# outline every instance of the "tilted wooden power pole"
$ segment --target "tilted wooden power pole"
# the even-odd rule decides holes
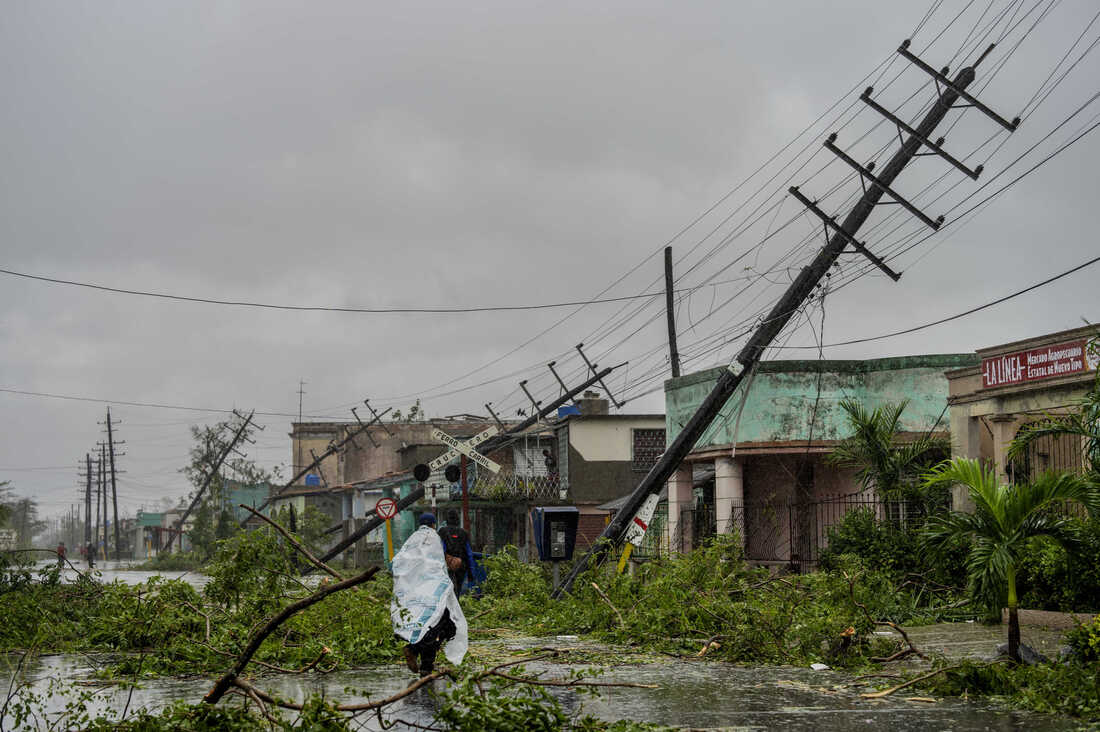
[[[672,378],[680,377],[680,368],[673,302],[673,280],[672,257],[672,246],[666,246],[664,250],[664,261],[666,308],[666,313],[670,359],[671,372]]]
[[[854,236],[885,194],[934,229],[942,225],[943,217],[933,220],[892,189],[891,184],[924,145],[943,157],[942,139],[932,143],[932,133],[960,98],[1012,131],[1020,121],[1007,122],[964,90],[975,78],[975,67],[992,49],[991,45],[974,65],[961,69],[952,81],[946,77],[947,69],[937,72],[908,51],[908,39],[897,52],[934,77],[940,92],[936,102],[915,129],[911,127],[900,148],[877,174],[872,173],[873,165],[862,166],[837,147],[835,132],[827,140],[824,146],[859,172],[865,191],[841,224],[817,209],[813,212],[821,216],[829,236],[826,244],[810,264],[803,268],[746,344],[718,378],[715,385],[654,466],[630,495],[590,549],[553,593],[555,598],[570,589],[577,575],[592,563],[601,563],[612,546],[621,542],[627,526],[649,495],[658,493],[745,378],[760,361],[766,349],[795,315],[849,243],[866,256],[870,253]],[[795,187],[790,192],[804,202]],[[872,258],[876,266],[884,267],[880,259]],[[899,138],[904,126],[898,121]],[[864,96],[868,99],[872,90],[868,89]]]

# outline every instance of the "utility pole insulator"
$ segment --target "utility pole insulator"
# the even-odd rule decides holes
[[[582,349],[583,343],[578,343],[575,348],[581,356],[589,370],[593,374],[597,374],[596,364],[592,363]],[[604,382],[602,378],[596,379],[616,408],[620,408],[623,404],[616,400],[611,391]]]

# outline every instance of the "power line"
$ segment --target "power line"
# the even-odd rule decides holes
[[[329,312],[375,314],[453,314],[510,311],[525,311],[618,302],[660,296],[663,292],[647,293],[595,299],[520,305],[499,305],[491,306],[403,308],[399,307],[371,308],[328,306],[309,306],[217,299],[114,287],[93,283],[62,279],[0,268],[0,274],[54,284],[79,287],[118,294],[214,305],[309,312]],[[674,292],[687,292],[686,288]]]
[[[147,402],[140,402],[61,394],[6,388],[0,388],[0,393],[8,393],[18,395],[97,403],[114,405],[177,410],[209,413],[232,414],[234,410],[230,409],[208,408]],[[297,413],[271,412],[264,412],[256,411],[256,415],[279,417],[297,417]],[[306,415],[313,419],[333,419],[335,418],[322,415]]]
[[[828,344],[824,347],[832,347],[856,344],[880,340],[919,331],[958,319],[1002,303],[1037,289],[1100,262],[1100,257],[1096,257],[1061,273],[1010,294],[960,313],[925,324],[877,336],[857,339]],[[787,349],[817,349],[817,345],[809,346],[782,346]]]

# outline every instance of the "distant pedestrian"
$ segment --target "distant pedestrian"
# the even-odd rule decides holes
[[[461,527],[457,510],[451,509],[447,511],[447,524],[438,531],[443,544],[447,569],[453,583],[456,596],[460,594],[463,585],[470,571],[471,550],[467,531]]]
[[[89,569],[94,568],[95,564],[95,557],[96,551],[94,543],[90,543],[85,545],[85,553]]]
[[[557,462],[548,449],[543,449],[542,453],[544,457],[544,464],[548,475],[553,476],[557,474]]]
[[[67,552],[65,543],[62,541],[60,541],[56,551],[57,555],[57,562],[59,567],[63,567],[66,561],[66,556]]]
[[[408,643],[403,650],[407,667],[423,677],[432,673],[437,652],[446,643],[445,655],[455,665],[462,661],[468,647],[468,632],[467,623],[447,572],[442,544],[436,531],[434,514],[426,513],[419,518],[419,527],[395,555],[391,564],[394,594],[391,604],[391,618],[395,635]]]

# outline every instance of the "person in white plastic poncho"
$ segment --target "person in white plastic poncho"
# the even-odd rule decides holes
[[[408,668],[424,677],[432,672],[436,655],[442,644],[446,643],[445,656],[453,664],[460,664],[468,648],[468,627],[445,564],[443,544],[435,528],[435,516],[426,512],[420,516],[418,530],[405,542],[392,561],[393,597],[391,604],[391,618],[395,635],[407,642],[404,653]]]

